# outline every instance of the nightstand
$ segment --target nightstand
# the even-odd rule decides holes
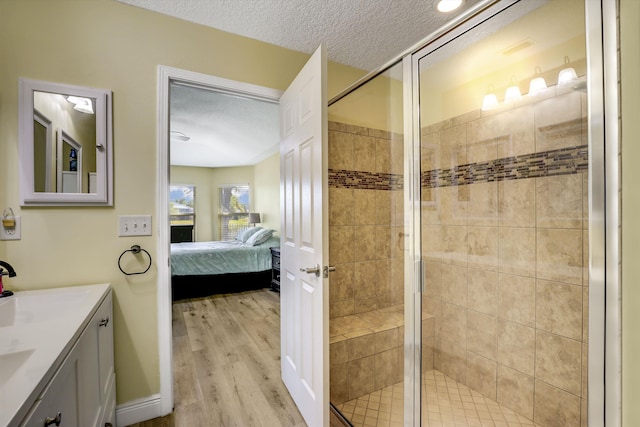
[[[271,286],[271,290],[279,292],[280,290],[280,247],[270,247],[272,259],[272,271]]]

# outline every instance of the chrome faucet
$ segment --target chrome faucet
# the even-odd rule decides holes
[[[5,290],[4,291],[2,281],[2,276],[15,277],[16,273],[13,267],[8,263],[4,261],[0,260],[0,298],[9,296],[13,295],[13,291]],[[6,268],[6,273],[4,269],[4,268]]]

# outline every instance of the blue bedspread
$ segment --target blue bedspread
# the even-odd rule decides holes
[[[258,272],[271,269],[271,256],[270,247],[279,246],[279,237],[271,237],[268,241],[256,246],[249,246],[237,241],[219,241],[176,243],[171,243],[171,276],[202,275],[212,275],[232,273]]]

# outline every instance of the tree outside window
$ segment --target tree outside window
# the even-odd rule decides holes
[[[245,229],[249,226],[248,219],[250,208],[249,185],[228,185],[219,187],[219,210],[220,240],[232,240],[236,238],[238,232]]]
[[[170,225],[190,225],[195,226],[195,186],[191,185],[170,185],[169,200]]]

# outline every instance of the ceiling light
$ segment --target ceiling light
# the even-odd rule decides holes
[[[76,104],[74,108],[76,110],[85,113],[90,114],[94,114],[94,112],[91,101],[87,98],[83,98],[82,100],[77,103]]]
[[[74,109],[81,112],[89,114],[94,114],[94,112],[91,99],[83,97],[70,96],[66,97],[68,102],[75,104]]]
[[[177,131],[170,131],[170,137],[180,141],[189,141],[190,139],[190,137],[181,132]]]
[[[570,62],[568,56],[565,56],[564,63],[567,67],[563,69],[559,72],[558,79],[558,86],[561,86],[570,82],[577,79],[577,75],[575,69],[569,66]]]
[[[448,13],[454,11],[460,7],[464,2],[464,0],[436,0],[436,9],[440,12],[444,13]]]

